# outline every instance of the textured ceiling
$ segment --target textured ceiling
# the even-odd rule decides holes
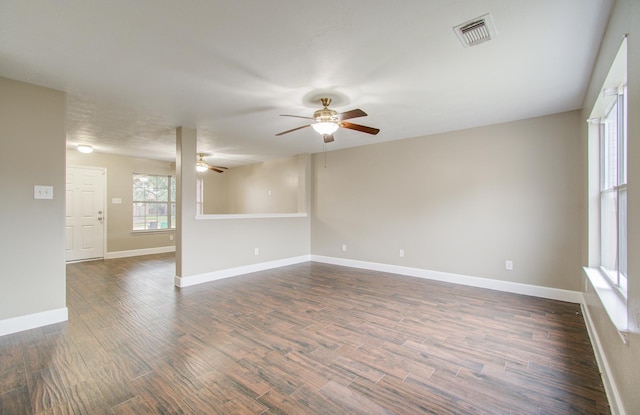
[[[169,160],[175,158],[175,126],[197,127],[199,150],[215,154],[207,161],[231,166],[297,154],[323,151],[322,138],[309,128],[276,138],[276,133],[306,124],[304,120],[278,116],[284,114],[309,116],[321,105],[314,100],[324,95],[333,96],[336,110],[364,109],[370,116],[351,121],[382,129],[376,137],[340,128],[327,150],[400,139],[532,117],[580,108],[613,0],[551,0],[529,1],[497,0],[316,1],[284,0],[275,1],[221,0],[170,1],[166,0],[100,1],[1,0],[0,5],[0,75],[68,92],[67,138],[69,146],[87,142],[101,152]],[[490,12],[499,36],[472,48],[463,48],[452,29],[456,25]]]

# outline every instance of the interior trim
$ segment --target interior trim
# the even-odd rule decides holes
[[[238,219],[248,219],[283,218],[297,218],[308,217],[308,213],[273,213],[269,214],[208,214],[196,215],[195,218],[197,220],[215,220]]]
[[[175,276],[174,281],[175,286],[180,287],[185,287],[217,280],[265,270],[311,261],[309,255],[300,256],[265,262],[232,268],[224,269],[216,271],[189,276]]]
[[[146,255],[175,252],[176,246],[163,246],[165,247],[147,248],[141,249],[120,251],[108,252],[105,254],[104,259],[110,259],[130,257]]]
[[[68,309],[66,307],[56,309],[35,313],[17,317],[0,320],[0,336],[6,335],[40,327],[57,323],[63,322],[68,320]]]
[[[624,343],[627,344],[628,322],[628,315],[627,302],[612,284],[605,277],[600,269],[589,267],[584,267],[583,270],[587,280],[591,285],[603,306],[611,322],[617,329]],[[589,289],[585,284],[585,292]]]
[[[621,396],[614,379],[610,374],[612,373],[597,331],[589,311],[589,307],[583,294],[583,299],[581,306],[586,326],[592,345],[598,366],[601,373],[606,394],[613,414],[626,415],[622,402]]]
[[[580,292],[554,288],[531,285],[500,280],[434,271],[417,268],[347,259],[315,255],[312,255],[312,261],[391,273],[428,279],[439,281],[495,290],[563,301],[579,304],[582,303],[582,295]]]

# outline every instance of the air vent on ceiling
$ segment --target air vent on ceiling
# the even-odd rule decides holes
[[[466,22],[454,27],[453,29],[459,39],[464,47],[475,46],[479,44],[490,40],[496,37],[497,33],[490,14],[486,14],[475,19]]]

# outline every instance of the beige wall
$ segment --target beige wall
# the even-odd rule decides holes
[[[3,78],[0,78],[0,190],[2,197],[0,208],[0,228],[3,236],[0,240],[0,259],[2,264],[0,298],[0,320],[65,308],[64,222],[65,196],[65,93]],[[34,200],[34,185],[53,186],[53,200]]]
[[[203,194],[204,198],[203,203],[203,214],[229,214],[228,201],[228,173],[231,170],[221,174],[211,171],[199,174],[198,176],[203,179]]]
[[[196,175],[195,171],[196,153],[196,131],[189,128],[179,128],[177,132],[177,162],[179,197],[183,200],[178,209],[179,219],[179,228],[177,238],[176,273],[178,277],[186,280],[192,277],[217,271],[298,257],[310,254],[310,217],[236,219],[232,218],[195,219],[195,191]],[[300,156],[306,163],[310,163],[309,157]],[[307,175],[303,187],[307,187],[309,179]],[[259,256],[254,253],[254,248],[259,248]],[[310,203],[306,198],[305,211]]]
[[[175,166],[169,162],[96,153],[86,154],[70,149],[67,153],[67,166],[87,166],[107,168],[107,193],[106,197],[107,241],[106,252],[110,253],[142,249],[175,246],[175,241],[168,236],[173,235],[175,231],[148,233],[132,233],[132,173],[140,173],[170,175],[175,175]],[[121,198],[122,204],[111,203],[113,198]]]
[[[640,250],[640,162],[640,83],[640,3],[636,0],[619,0],[615,3],[586,96],[581,119],[586,121],[597,98],[610,66],[614,59],[624,35],[628,33],[628,162],[628,299],[629,319],[635,332],[628,334],[628,344],[624,344],[621,337],[609,319],[599,299],[590,285],[585,296],[586,302],[609,366],[611,375],[619,391],[623,406],[627,414],[640,414],[640,396],[637,391],[640,380],[640,336],[637,325],[640,321]],[[582,225],[583,241],[583,253],[582,262],[585,266],[589,264],[587,244],[587,221],[585,213],[588,203],[586,182],[583,186],[583,204],[584,208]],[[582,132],[582,154],[586,160],[587,128],[583,121]],[[586,163],[583,163],[583,176],[586,177]]]
[[[580,122],[580,113],[575,111],[550,116],[424,137],[353,148],[327,153],[327,168],[317,154],[314,158],[312,209],[312,254],[322,255],[409,267],[570,290],[580,290]],[[513,261],[514,271],[505,270],[505,260]],[[399,249],[405,250],[405,258],[399,258]],[[347,244],[347,251],[342,253],[342,244]]]
[[[295,156],[287,158],[231,168],[222,174],[207,172],[201,175],[204,180],[204,191],[205,197],[204,214],[245,214],[298,213],[299,174],[299,161],[302,156]]]

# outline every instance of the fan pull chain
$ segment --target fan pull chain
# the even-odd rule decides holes
[[[323,143],[324,155],[324,166],[325,170],[327,168],[326,159],[326,143]]]

